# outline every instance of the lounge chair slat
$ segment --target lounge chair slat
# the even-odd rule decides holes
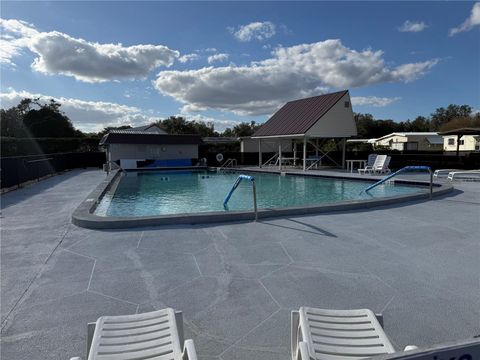
[[[147,341],[153,339],[168,339],[171,335],[170,329],[162,331],[155,331],[142,334],[137,334],[133,336],[112,336],[106,335],[101,337],[100,342],[100,346],[106,345],[123,344],[141,342]]]
[[[109,323],[107,324],[103,323],[103,329],[107,330],[124,329],[135,329],[144,327],[160,325],[165,324],[169,325],[169,319],[167,318],[155,318],[157,319],[152,319],[134,322],[130,322],[126,323],[125,322],[117,323]]]
[[[136,329],[135,334],[139,335],[146,334],[159,331],[171,331],[171,330],[170,326],[166,326],[165,324],[162,324],[158,325],[152,326]],[[123,330],[114,330],[110,329],[102,332],[102,337],[118,337],[131,336],[132,334],[132,330],[125,329]]]

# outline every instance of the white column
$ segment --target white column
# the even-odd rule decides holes
[[[307,140],[306,136],[304,136],[303,149],[303,171],[306,171],[306,156],[307,144]]]
[[[279,170],[281,170],[282,166],[282,151],[281,140],[279,137],[279,143],[278,147],[279,157],[278,156],[279,162]]]
[[[262,152],[261,143],[261,139],[258,139],[258,144],[259,160],[259,168],[263,167],[262,166]]]
[[[343,138],[342,141],[342,168],[345,168],[346,162],[346,138]],[[353,167],[353,164],[352,165]]]
[[[295,140],[296,139],[292,139],[294,147],[293,152],[294,161],[293,162],[294,166],[296,166],[297,150],[297,144]]]

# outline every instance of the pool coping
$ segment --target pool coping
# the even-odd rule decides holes
[[[78,226],[91,229],[119,229],[167,225],[188,224],[202,224],[254,220],[255,216],[253,210],[248,211],[212,212],[133,217],[108,217],[98,216],[93,213],[103,196],[113,185],[123,171],[117,170],[106,176],[105,180],[100,183],[76,209],[72,215],[72,223]],[[350,200],[331,204],[299,206],[270,209],[258,209],[258,218],[262,219],[286,216],[299,216],[332,212],[359,210],[364,210],[376,207],[426,199],[430,199],[430,193],[424,192],[405,195],[400,195],[367,200]],[[381,179],[377,177],[363,178],[353,178],[341,173],[337,176],[330,174],[307,174],[285,171],[267,171],[247,169],[242,170],[249,172],[266,172],[276,174],[315,177],[360,181],[369,181]],[[453,186],[449,184],[433,183],[432,198],[437,197],[453,191]],[[414,180],[394,180],[398,184],[428,186],[429,182]],[[231,169],[238,172],[243,169]]]

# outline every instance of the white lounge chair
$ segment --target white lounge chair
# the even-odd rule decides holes
[[[376,174],[390,174],[391,172],[390,168],[389,170],[389,166],[391,159],[390,155],[389,157],[388,155],[382,165],[378,167],[373,169],[373,173]]]
[[[385,163],[387,156],[385,155],[377,155],[372,165],[370,167],[367,163],[367,166],[363,169],[358,169],[358,173],[360,174],[373,173],[374,169],[377,169],[382,168],[384,163]]]
[[[292,360],[342,360],[347,358],[352,360],[392,354],[396,352],[392,344],[383,330],[383,317],[367,309],[345,310],[330,310],[306,307],[302,307],[297,311],[292,311],[291,316],[292,327],[291,332],[291,338]],[[405,348],[405,351],[417,350],[416,346],[410,345]]]
[[[458,171],[462,171],[458,169],[437,169],[438,170],[435,170],[433,175],[434,177],[449,176],[447,175],[451,172]]]
[[[475,181],[480,181],[480,168],[479,170],[459,171],[455,171],[448,173],[447,179],[451,181],[453,181],[456,179],[466,180]]]
[[[161,310],[140,314],[120,316],[102,316],[94,323],[89,324],[88,328],[87,351],[88,360],[127,360],[142,359],[197,360],[194,344],[192,339],[184,341],[182,313],[169,308]],[[78,357],[69,360],[81,360]]]

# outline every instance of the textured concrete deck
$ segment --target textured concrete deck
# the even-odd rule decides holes
[[[459,183],[453,195],[429,201],[377,208],[373,210],[276,219],[261,222],[137,229],[130,231],[96,231],[78,228],[70,224],[71,212],[105,176],[99,171],[75,171],[46,180],[32,186],[2,196],[1,271],[2,359],[65,359],[77,355],[84,356],[86,324],[103,315],[126,314],[171,306],[184,312],[187,336],[194,339],[200,359],[289,359],[289,311],[303,305],[331,308],[366,307],[385,314],[385,329],[398,349],[411,343],[421,346],[480,334],[480,248],[478,235],[480,228],[480,183]]]

